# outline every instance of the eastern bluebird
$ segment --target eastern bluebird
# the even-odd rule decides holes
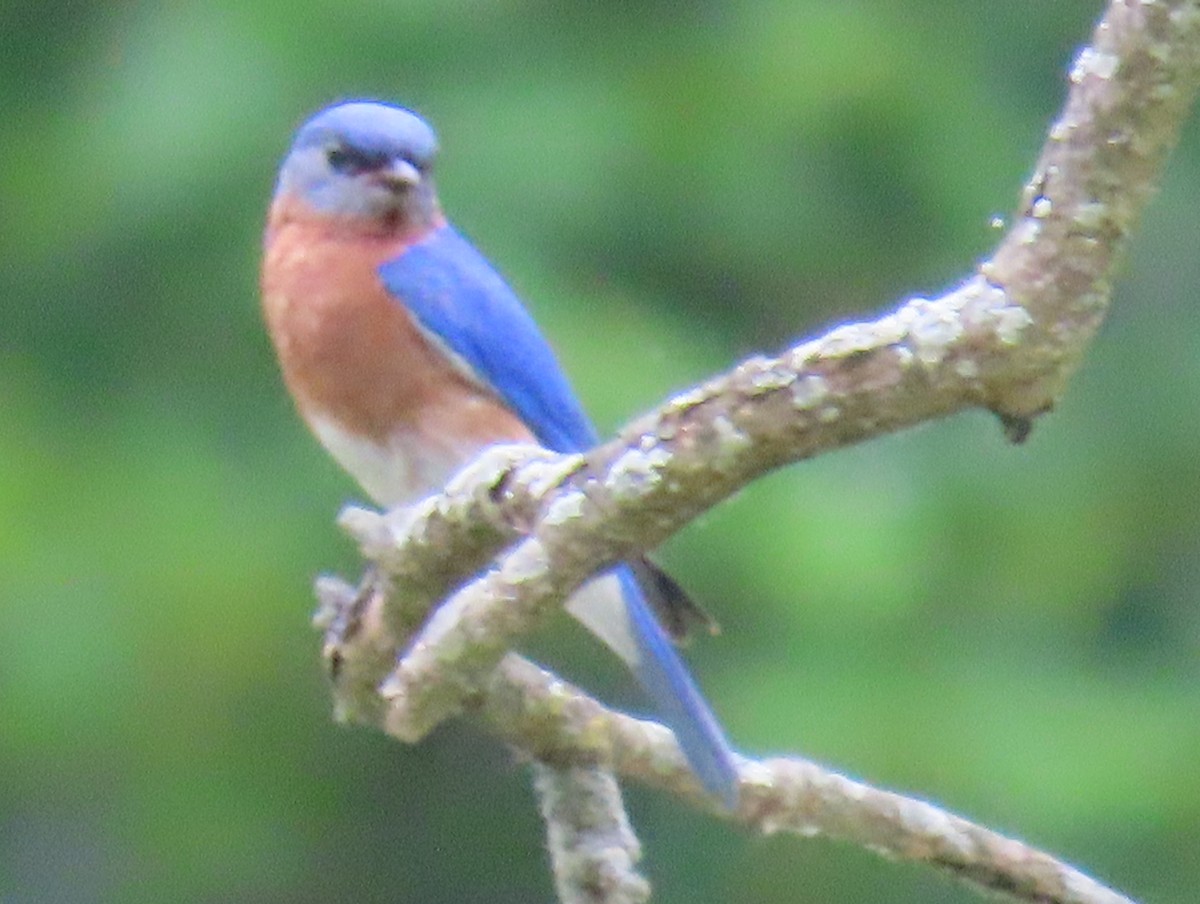
[[[452,474],[490,444],[534,441],[559,453],[583,452],[598,439],[549,347],[517,297],[486,259],[445,221],[431,174],[438,143],[430,126],[410,110],[375,102],[350,102],[326,108],[301,126],[281,169],[266,228],[262,286],[265,315],[287,385],[305,421],[324,446],[378,504],[393,507],[440,489]],[[700,782],[730,808],[737,806],[735,755],[651,607],[675,634],[699,612],[673,581],[644,559],[621,564],[585,585],[567,602],[567,609],[626,662],[671,727]]]

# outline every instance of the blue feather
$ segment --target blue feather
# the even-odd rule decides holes
[[[738,801],[738,779],[734,756],[719,724],[673,645],[651,612],[632,570],[627,566],[619,566],[615,573],[621,583],[630,630],[640,654],[637,662],[626,662],[654,703],[660,716],[673,730],[680,747],[700,782],[707,790],[721,799],[728,809],[736,810]]]
[[[424,332],[476,381],[491,390],[524,421],[543,445],[558,452],[581,452],[595,445],[597,437],[547,342],[515,294],[486,260],[469,242],[447,225],[407,249],[402,255],[384,264],[379,272],[387,291],[408,309]],[[719,726],[670,641],[649,608],[644,592],[629,566],[619,566],[613,571],[619,582],[620,603],[608,606],[603,599],[588,601],[591,611],[572,611],[623,658],[674,733],[688,761],[704,787],[732,809],[736,807],[738,790],[734,756]]]
[[[489,388],[522,419],[544,446],[558,452],[580,452],[592,447],[598,441],[595,431],[572,391],[552,351],[519,299],[483,256],[453,228],[445,225],[379,268],[384,287],[414,315],[420,326],[469,367],[472,377]]]

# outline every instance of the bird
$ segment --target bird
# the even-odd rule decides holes
[[[286,385],[301,416],[321,444],[374,502],[384,507],[407,505],[441,489],[453,474],[493,444],[533,442],[558,453],[585,453],[599,438],[545,337],[508,283],[444,215],[432,176],[439,142],[430,124],[407,108],[373,99],[339,102],[316,113],[300,126],[281,164],[265,227],[261,285],[263,313]],[[728,810],[738,804],[737,756],[672,642],[706,617],[671,578],[644,558],[621,563],[582,586],[566,603],[567,610],[625,662],[676,739],[699,784]]]

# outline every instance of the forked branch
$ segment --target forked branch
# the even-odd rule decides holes
[[[671,400],[583,458],[512,449],[494,452],[417,510],[381,517],[358,510],[344,519],[379,572],[351,603],[341,584],[324,583],[327,655],[335,672],[339,711],[412,743],[463,709],[480,712],[497,732],[536,759],[585,768],[599,764],[703,802],[667,729],[608,711],[584,694],[508,653],[514,642],[548,618],[574,589],[607,565],[654,547],[701,513],[772,468],[975,406],[995,412],[1017,442],[1058,398],[1108,308],[1113,268],[1157,182],[1200,82],[1200,3],[1195,0],[1114,0],[1071,70],[1068,102],[1052,127],[1012,223],[996,251],[954,290],[936,299],[912,298],[876,321],[845,325],[773,357],[757,357]],[[764,832],[824,833],[926,864],[1022,901],[1091,904],[1127,901],[1052,858],[924,803],[859,784],[799,759],[744,763],[739,822]],[[496,564],[425,616],[444,595],[499,554]]]

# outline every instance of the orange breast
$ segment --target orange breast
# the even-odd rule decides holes
[[[268,225],[262,276],[263,311],[278,354],[286,384],[307,420],[330,419],[357,436],[383,446],[400,432],[427,445],[427,454],[442,453],[462,462],[484,446],[503,441],[531,441],[531,433],[505,405],[461,371],[422,336],[402,304],[388,295],[377,275],[378,265],[402,253],[413,237],[393,232],[366,232],[315,214],[301,203],[284,199],[273,205]]]

